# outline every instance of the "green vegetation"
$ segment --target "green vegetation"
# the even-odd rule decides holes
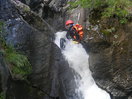
[[[5,95],[4,92],[1,92],[0,95],[0,99],[5,99]]]
[[[13,77],[19,77],[23,79],[25,79],[30,72],[31,74],[31,66],[29,62],[27,57],[24,55],[16,51],[11,45],[7,45],[5,40],[4,39],[0,33],[0,53],[3,54],[5,60],[8,64],[10,71]],[[2,27],[3,24],[1,24],[0,27]],[[1,29],[0,30],[2,31]]]
[[[23,8],[24,13],[25,12],[29,12],[30,10],[30,8],[28,6],[24,5]]]
[[[104,34],[105,35],[109,35],[113,32],[115,32],[115,28],[113,27],[109,29],[100,30],[100,32]]]
[[[93,10],[94,9],[98,9],[99,7],[99,9],[103,8],[103,11],[101,13],[101,18],[104,18],[117,17],[121,24],[122,23],[126,23],[127,21],[128,15],[129,17],[129,12],[131,11],[132,5],[132,1],[130,0],[79,0],[75,2],[70,2],[72,8],[79,6],[79,5],[85,8],[89,8]]]
[[[15,51],[15,49],[13,47],[9,46],[10,47],[6,47],[4,55],[7,62],[9,62],[12,68],[11,69],[12,72],[14,76],[19,74],[19,75],[24,77],[25,76],[31,72],[31,67],[29,62],[26,56],[19,53]]]
[[[2,27],[4,24],[4,23],[0,21],[0,34],[2,31]]]

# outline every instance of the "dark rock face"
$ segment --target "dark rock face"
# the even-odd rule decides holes
[[[7,65],[4,60],[2,54],[0,54],[0,92],[3,91],[5,93],[7,90],[7,83],[9,76],[9,71]]]
[[[6,83],[4,82],[6,90],[7,98],[8,99],[14,99],[12,98],[21,99],[50,99],[60,97],[60,99],[80,99],[78,95],[74,92],[76,87],[75,82],[73,78],[73,72],[68,66],[68,64],[63,57],[59,48],[54,44],[52,40],[53,36],[52,32],[50,29],[48,24],[38,16],[34,13],[29,11],[27,14],[23,9],[21,9],[17,8],[17,11],[14,6],[9,3],[10,7],[14,13],[13,14],[14,16],[12,17],[12,12],[9,13],[11,14],[7,14],[6,11],[8,12],[8,9],[4,10],[2,10],[2,15],[0,16],[5,23],[5,27],[6,33],[2,34],[5,38],[7,43],[13,45],[16,49],[18,51],[22,52],[28,56],[33,69],[32,73],[28,78],[29,82],[19,80],[15,80],[10,77],[6,79]],[[3,71],[1,72],[4,72],[6,76],[8,74]],[[0,78],[3,79],[4,75]],[[18,0],[17,3],[19,3]]]
[[[132,58],[131,52],[132,44],[130,43],[131,41],[131,39],[130,39],[132,35],[131,36],[132,29],[130,28],[131,26],[131,24],[129,24],[122,27],[125,27],[120,29],[114,34],[120,36],[116,39],[113,38],[115,37],[111,37],[111,41],[106,43],[102,43],[105,41],[100,40],[99,42],[99,39],[97,40],[94,39],[89,42],[90,49],[91,49],[89,53],[90,55],[89,62],[90,60],[90,67],[97,84],[101,87],[105,89],[112,94],[113,97],[111,98],[116,99],[128,99],[129,95],[131,96],[132,91],[131,87],[132,83],[132,70],[131,72],[132,66],[132,61],[130,61]],[[113,41],[117,42],[117,43],[113,45]],[[91,35],[95,38],[97,38],[97,36],[95,36]]]
[[[65,10],[64,12],[63,8],[66,4],[66,0],[33,0],[32,2],[31,0],[29,5],[33,11],[35,11],[40,16],[48,22],[51,28],[55,29],[57,31],[61,29],[64,29],[64,24]]]
[[[29,57],[33,70],[33,72],[29,78],[32,83],[29,87],[24,84],[24,81],[22,84],[24,85],[20,85],[18,84],[22,82],[20,81],[14,81],[14,80],[10,78],[8,82],[8,83],[7,95],[8,99],[11,99],[15,97],[18,99],[18,92],[20,96],[23,94],[20,95],[21,91],[24,90],[27,92],[30,88],[30,87],[34,86],[38,88],[38,90],[39,90],[40,87],[42,91],[47,91],[48,95],[49,94],[50,86],[50,82],[49,84],[50,79],[49,78],[49,74],[51,50],[51,41],[50,34],[52,33],[48,27],[47,24],[44,24],[43,21],[40,23],[36,23],[41,21],[38,20],[42,20],[40,18],[33,14],[32,13],[33,18],[31,20],[30,17],[28,15],[24,17],[21,16],[17,13],[19,13],[14,6],[11,5],[9,1],[7,4],[9,8],[1,10],[1,13],[0,18],[4,21],[6,25],[5,30],[7,31],[3,35],[5,38],[8,44],[12,44],[18,51],[22,51],[23,52]],[[34,94],[34,96],[39,94],[39,92],[40,91],[35,91],[35,89],[32,89],[33,92],[36,92],[36,94]],[[24,89],[18,89],[19,85],[21,88],[25,86],[27,87]],[[7,75],[7,73],[6,72],[2,71],[1,73],[4,75],[5,72],[5,75]],[[25,99],[26,96],[25,96],[23,96],[20,98]],[[10,13],[6,13],[11,9],[12,9]],[[13,94],[12,90],[16,90],[15,91]],[[45,95],[41,94],[43,95],[39,95],[44,97]],[[3,79],[4,76],[3,75],[1,78]],[[22,19],[24,18],[26,19],[24,20]],[[26,22],[25,20],[27,20],[29,20]],[[6,77],[5,77],[6,81],[7,81]],[[42,24],[41,25],[41,26],[38,25]],[[34,21],[37,20],[39,21]],[[2,68],[1,70],[3,70]],[[34,99],[36,99],[35,97]],[[6,84],[7,82],[5,83]]]
[[[80,97],[81,92],[80,94],[77,94],[75,90],[77,86],[75,82],[74,77],[75,72],[70,68],[67,61],[65,61],[65,60],[61,53],[59,48],[55,45],[51,46],[55,49],[52,52],[53,58],[52,58],[53,60],[51,62],[50,75],[53,75],[51,76],[52,82],[51,87],[52,89],[50,95],[55,97],[59,97],[59,99],[82,99],[82,97]]]

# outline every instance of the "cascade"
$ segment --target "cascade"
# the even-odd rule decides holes
[[[68,62],[69,63],[69,67],[73,69],[76,73],[74,79],[75,77],[75,81],[78,86],[79,87],[75,89],[76,93],[77,93],[81,92],[83,96],[83,99],[110,99],[110,95],[105,91],[99,88],[96,84],[91,74],[91,72],[89,68],[89,64],[88,60],[89,56],[86,52],[82,45],[80,44],[75,44],[71,41],[73,40],[67,40],[66,37],[66,32],[64,31],[62,32],[57,32],[56,35],[55,43],[61,50],[63,55]],[[63,49],[61,49],[60,44],[60,39],[63,38],[66,40],[65,44],[65,48]]]

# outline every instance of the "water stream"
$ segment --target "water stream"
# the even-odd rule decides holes
[[[56,35],[55,43],[61,50],[63,55],[68,62],[70,67],[78,74],[74,76],[76,83],[78,86],[79,87],[75,89],[76,93],[77,93],[81,92],[83,96],[83,99],[110,99],[110,98],[109,94],[105,91],[99,88],[96,84],[91,74],[91,72],[89,68],[89,62],[88,60],[89,56],[86,52],[82,45],[80,44],[76,44],[72,42],[74,41],[70,40],[67,40],[65,34],[66,36],[66,32],[65,31],[61,32],[57,32]],[[63,38],[66,40],[65,47],[66,48],[62,49],[60,47],[60,39]]]

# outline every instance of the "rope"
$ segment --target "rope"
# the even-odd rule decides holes
[[[80,15],[80,14],[79,12],[77,24],[79,23]]]

